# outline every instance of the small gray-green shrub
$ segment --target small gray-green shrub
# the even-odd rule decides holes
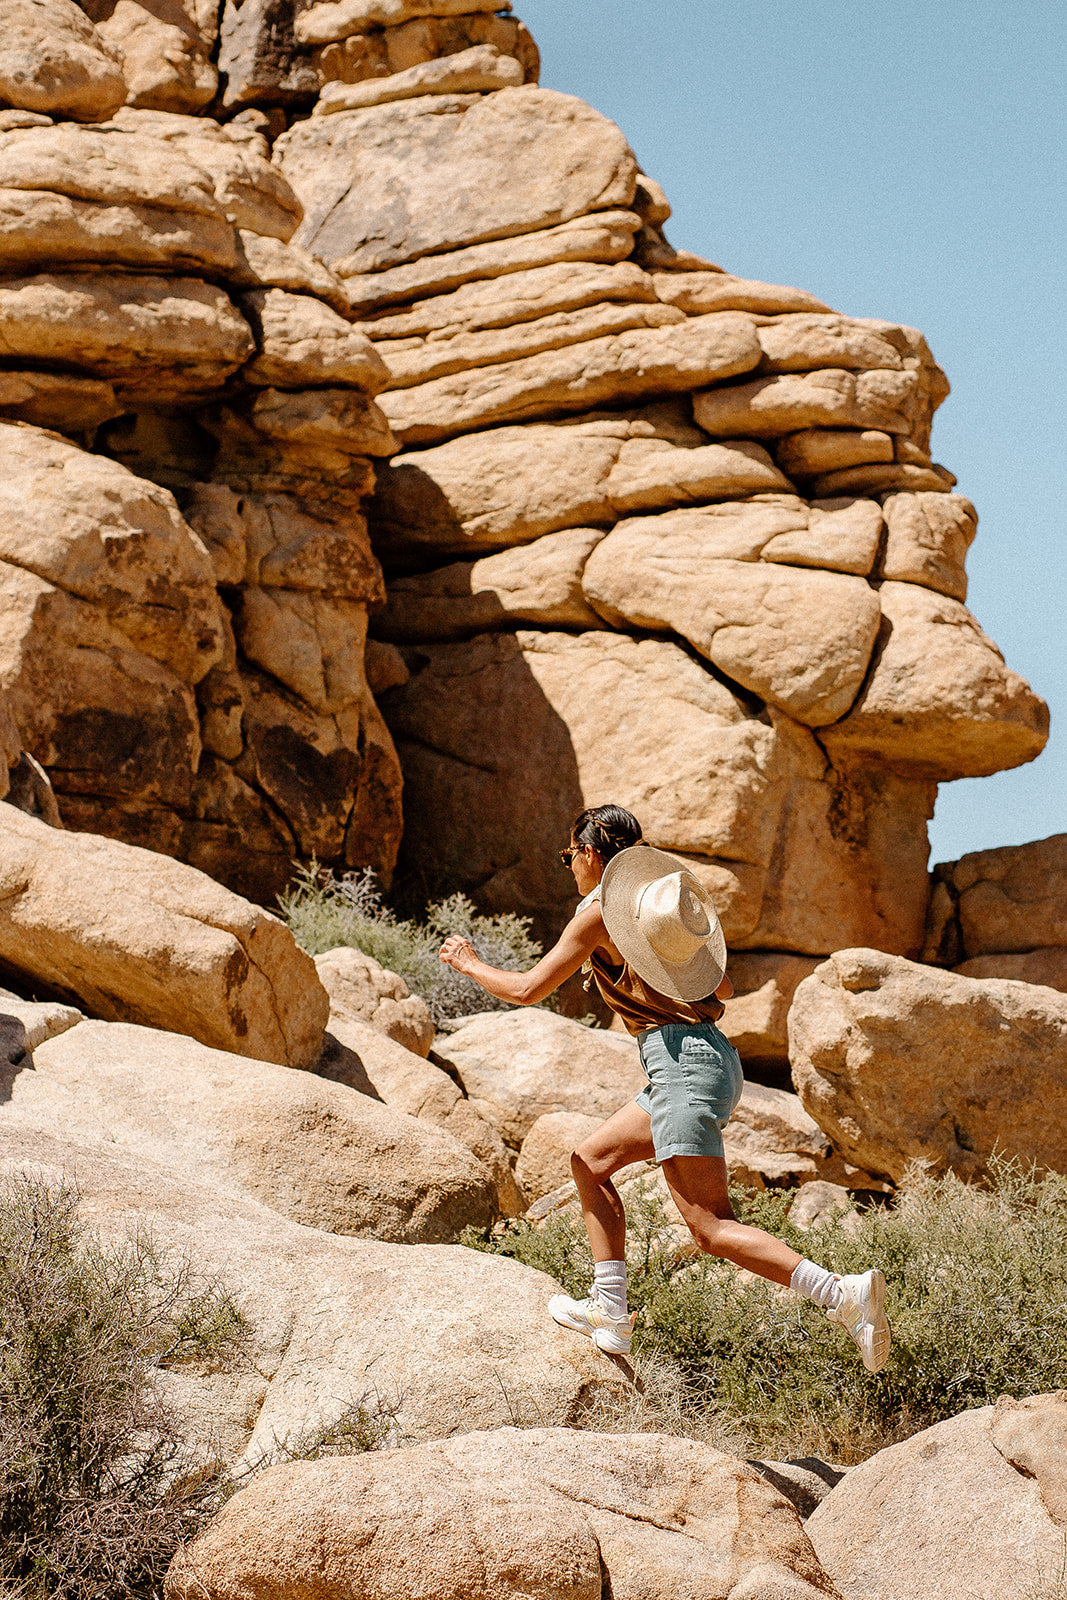
[[[143,1232],[116,1246],[99,1243],[78,1224],[76,1192],[68,1186],[52,1187],[26,1174],[0,1185],[0,1587],[11,1596],[93,1600],[152,1595],[176,1546],[198,1528],[211,1506],[217,1474],[193,1459],[154,1379],[155,1370],[193,1361],[224,1362],[241,1346],[247,1329],[233,1302],[217,1285],[198,1276],[187,1261],[167,1258]]]
[[[888,1364],[878,1376],[867,1375],[850,1340],[810,1304],[712,1258],[681,1262],[664,1205],[648,1188],[628,1205],[631,1302],[639,1313],[634,1349],[639,1370],[651,1360],[649,1402],[632,1426],[664,1427],[705,1437],[725,1431],[755,1451],[854,1460],[938,1421],[1006,1394],[1018,1397],[1067,1386],[1067,1179],[997,1161],[987,1187],[968,1187],[953,1177],[914,1177],[889,1209],[871,1209],[845,1224],[842,1216],[801,1233],[787,1221],[789,1193],[731,1190],[737,1215],[780,1236],[801,1253],[845,1274],[877,1264],[885,1270],[894,1344]],[[538,1227],[521,1220],[486,1240],[468,1232],[462,1242],[508,1255],[548,1272],[578,1297],[588,1292],[592,1265],[580,1215],[561,1212]],[[595,1426],[621,1426],[609,1408]]]
[[[466,896],[458,893],[429,906],[423,923],[400,918],[386,906],[372,870],[337,876],[313,863],[297,870],[292,887],[279,898],[281,913],[301,947],[313,956],[339,946],[354,946],[403,978],[411,991],[427,1001],[436,1024],[473,1013],[509,1007],[439,960],[439,948],[447,934],[461,934],[472,941],[484,961],[503,970],[525,970],[538,960],[542,949],[530,936],[528,919],[512,914],[480,916]]]

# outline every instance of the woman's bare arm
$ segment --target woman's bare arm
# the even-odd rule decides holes
[[[572,919],[557,942],[528,973],[520,973],[496,969],[481,961],[471,943],[460,935],[453,935],[446,939],[440,951],[441,961],[470,977],[490,994],[511,1004],[532,1005],[544,999],[580,968],[596,948],[605,943],[607,938],[599,905],[594,903]]]

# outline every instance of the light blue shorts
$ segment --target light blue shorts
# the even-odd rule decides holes
[[[742,1066],[736,1050],[713,1023],[696,1024],[680,1022],[648,1030],[638,1036],[640,1058],[648,1083],[635,1102],[649,1112],[656,1161],[661,1162],[673,1156],[724,1157],[722,1133],[740,1098],[743,1086]]]

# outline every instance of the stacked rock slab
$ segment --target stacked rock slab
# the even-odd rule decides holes
[[[399,837],[399,766],[363,672],[367,611],[385,596],[361,507],[373,484],[373,460],[395,449],[388,425],[372,399],[388,375],[367,338],[350,324],[343,285],[319,262],[289,243],[303,210],[254,125],[185,114],[215,95],[212,43],[192,5],[171,23],[127,0],[108,10],[99,31],[67,0],[33,0],[32,13],[55,33],[51,56],[0,51],[0,90],[13,109],[0,114],[0,307],[4,324],[0,400],[6,472],[0,490],[0,601],[6,622],[0,672],[24,746],[50,773],[67,827],[120,837],[190,861],[240,891],[269,902],[288,878],[294,856],[391,870]],[[168,59],[186,88],[138,89]],[[154,48],[186,17],[192,54]],[[18,78],[18,61],[38,64],[32,83]],[[116,64],[124,56],[133,106]]]
[[[445,0],[324,0],[301,11],[296,35],[314,44],[325,85],[314,111],[275,143],[274,158],[305,206],[295,241],[332,266],[391,376],[379,402],[402,449],[378,475],[370,533],[388,574],[388,603],[371,624],[376,639],[403,650],[410,677],[382,699],[405,771],[405,863],[426,879],[474,891],[485,907],[530,912],[546,934],[566,915],[573,889],[554,852],[580,806],[615,799],[637,812],[649,841],[685,856],[716,895],[731,945],[757,954],[752,986],[769,994],[756,1028],[762,1058],[784,1056],[784,1015],[807,958],[853,943],[917,955],[927,899],[926,830],[938,782],[988,773],[1034,758],[1046,739],[1046,710],[965,610],[964,558],[977,526],[974,509],[929,455],[931,420],[949,386],[918,331],[881,320],[839,315],[805,291],[744,280],[670,246],[661,231],[670,207],[613,124],[577,99],[535,86],[519,46],[447,31],[455,6]],[[400,44],[417,26],[423,47],[440,37],[436,60],[413,59]]]
[[[955,862],[937,864],[932,873],[932,890],[922,959],[974,978],[1008,978],[1067,991],[1067,833],[1043,840],[968,854]]]

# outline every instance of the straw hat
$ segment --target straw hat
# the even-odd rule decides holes
[[[607,932],[629,965],[644,982],[663,994],[682,1001],[695,1001],[711,995],[724,977],[727,960],[726,944],[712,899],[694,875],[679,859],[647,845],[635,845],[620,852],[607,863],[601,882],[600,904]]]

